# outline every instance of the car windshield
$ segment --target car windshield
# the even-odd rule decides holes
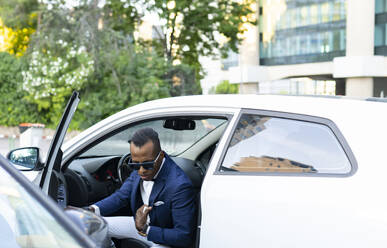
[[[43,248],[47,247],[74,248],[81,247],[44,207],[34,198],[19,184],[2,168],[0,168],[0,231],[1,247],[18,248]]]
[[[129,140],[136,131],[142,128],[149,127],[158,132],[162,149],[170,155],[175,156],[183,152],[217,128],[223,127],[228,120],[216,118],[201,118],[193,120],[196,124],[194,130],[180,130],[168,129],[164,127],[164,119],[162,119],[147,121],[132,125],[118,133],[104,140],[83,153],[80,157],[90,157],[105,156],[120,155],[120,156],[129,152]]]

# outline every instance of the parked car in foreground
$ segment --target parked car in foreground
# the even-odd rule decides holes
[[[59,208],[57,204],[42,193],[39,188],[32,184],[3,157],[0,154],[0,227],[1,247],[14,248],[49,248],[53,247],[68,248],[103,247],[110,247],[110,242],[107,236],[107,224],[103,219],[88,211],[74,208],[64,211]]]
[[[189,96],[163,99],[144,103],[126,109],[96,124],[61,146],[62,141],[69,122],[69,113],[75,112],[75,107],[70,103],[65,113],[50,150],[44,170],[40,170],[35,180],[43,190],[61,205],[87,206],[113,193],[132,171],[125,164],[130,156],[128,140],[135,131],[143,127],[151,127],[159,133],[162,147],[189,176],[200,197],[200,207],[195,247],[387,247],[387,198],[385,197],[387,166],[384,158],[387,135],[387,102],[382,99],[352,99],[340,97],[284,96],[278,95],[213,95],[209,96]],[[26,148],[10,152],[9,157],[23,153],[39,153],[37,148]],[[24,156],[14,156],[14,163]],[[71,101],[78,102],[76,93]],[[37,157],[32,156],[31,161],[38,161]]]

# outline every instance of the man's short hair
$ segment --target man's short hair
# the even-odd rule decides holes
[[[161,149],[160,142],[158,135],[158,133],[151,128],[146,127],[148,128],[143,128],[136,131],[133,135],[131,141],[130,139],[131,144],[133,142],[134,145],[138,147],[142,147],[144,145],[149,141],[152,141],[153,145],[153,151],[154,155],[158,154],[159,153]]]

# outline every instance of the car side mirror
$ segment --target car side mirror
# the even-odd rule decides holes
[[[39,152],[39,148],[35,147],[27,147],[25,148],[20,148],[12,150],[8,153],[7,158],[11,163],[17,166],[19,170],[34,170],[39,169],[43,165],[40,161]]]

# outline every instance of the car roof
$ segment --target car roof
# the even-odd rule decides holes
[[[379,114],[383,111],[385,113],[387,106],[386,102],[371,101],[366,99],[342,97],[312,96],[269,95],[245,94],[218,94],[216,95],[196,95],[173,97],[166,98],[149,101],[129,107],[110,116],[92,126],[83,132],[81,136],[85,136],[107,124],[135,113],[158,109],[187,108],[197,108],[205,110],[207,108],[215,109],[218,108],[222,111],[226,109],[253,109],[275,111],[322,117],[333,120],[339,120],[352,115],[353,119],[363,115],[367,118],[372,118],[384,116]]]
[[[280,95],[261,95],[251,94],[241,95],[225,94],[223,95],[202,95],[186,96],[167,98],[150,101],[140,104],[117,113],[117,115],[125,115],[135,110],[146,110],[158,108],[179,107],[203,107],[236,108],[259,109],[295,113],[320,116],[329,110],[329,112],[336,112],[341,113],[355,110],[368,112],[367,109],[380,108],[387,108],[386,100],[378,98],[355,98],[331,96],[302,96]]]
[[[218,108],[220,113],[228,109],[235,111],[241,109],[252,109],[274,111],[320,117],[332,120],[337,124],[346,126],[351,125],[356,122],[360,125],[358,119],[372,120],[377,123],[382,123],[387,125],[387,116],[380,113],[386,113],[387,107],[386,102],[380,102],[368,99],[342,97],[312,96],[269,95],[245,94],[219,94],[215,95],[198,95],[174,97],[153,100],[129,107],[97,123],[64,144],[64,152],[68,148],[82,139],[87,139],[87,136],[103,127],[121,119],[125,119],[132,114],[147,111],[159,109],[170,109],[177,108],[181,114],[181,108],[193,108],[205,111],[207,107],[213,110]]]

